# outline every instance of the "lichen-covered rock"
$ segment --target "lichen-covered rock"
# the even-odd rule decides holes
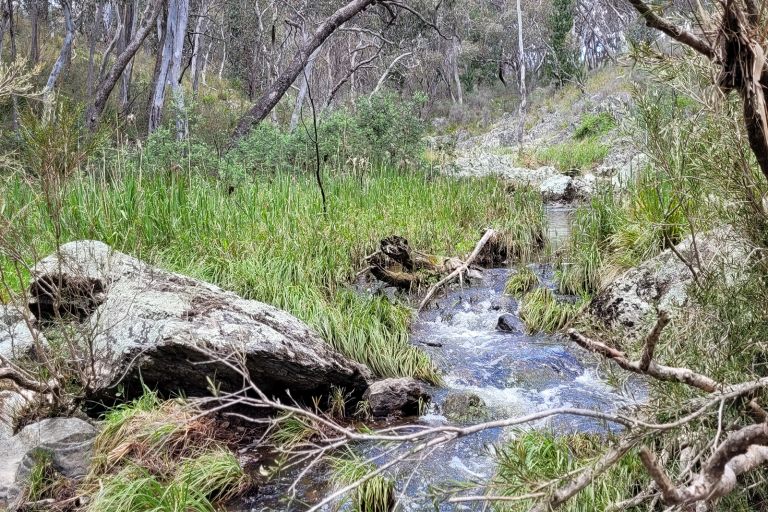
[[[550,177],[541,183],[539,187],[542,197],[546,201],[558,201],[569,202],[576,198],[576,190],[573,183],[573,178],[563,174],[559,174]]]
[[[212,381],[224,389],[240,389],[243,380],[223,363],[214,363],[200,350],[242,354],[253,381],[267,394],[281,394],[288,389],[296,396],[323,395],[333,384],[360,395],[366,389],[370,374],[368,369],[338,353],[303,323],[291,315],[267,304],[245,299],[207,283],[154,267],[96,241],[79,241],[63,245],[57,253],[42,260],[35,266],[30,308],[44,323],[50,315],[63,316],[86,326],[84,332],[96,355],[94,389],[95,396],[112,396],[118,383],[130,394],[141,393],[141,382],[152,388],[173,392],[180,390],[189,395],[206,393]]]
[[[430,399],[426,386],[419,381],[412,378],[391,378],[372,383],[363,397],[368,403],[371,412],[374,417],[401,416],[417,416]]]
[[[13,503],[23,491],[36,462],[41,454],[49,457],[54,469],[65,478],[78,479],[84,477],[87,473],[92,455],[93,442],[98,432],[96,428],[89,423],[75,418],[50,418],[27,426],[14,436],[0,440],[0,505]]]
[[[656,319],[657,309],[670,311],[685,305],[688,299],[687,288],[693,281],[691,270],[672,250],[667,249],[655,257],[625,272],[599,293],[590,304],[590,313],[612,327],[622,327],[630,335],[642,335]],[[703,268],[698,272],[722,269],[726,278],[730,279],[738,273],[734,271],[744,264],[748,253],[745,242],[730,228],[723,228],[697,235],[695,247],[691,236],[676,245],[676,251],[695,266],[700,261]]]

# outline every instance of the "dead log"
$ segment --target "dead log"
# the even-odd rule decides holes
[[[453,271],[464,263],[459,258],[438,256],[417,251],[410,246],[408,240],[400,236],[394,235],[381,239],[379,250],[365,259],[370,265],[367,270],[377,279],[400,289],[410,291],[416,290],[421,285]]]

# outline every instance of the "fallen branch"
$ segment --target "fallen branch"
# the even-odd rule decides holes
[[[492,237],[496,235],[496,231],[492,229],[487,229],[473,251],[464,263],[452,272],[430,288],[424,298],[419,305],[418,310],[421,311],[429,302],[435,293],[444,286],[458,276],[467,271],[470,265],[478,256],[485,245]]]
[[[635,373],[647,375],[662,381],[683,383],[709,393],[713,392],[723,385],[709,377],[695,372],[687,368],[671,367],[657,364],[650,359],[646,366],[643,361],[630,361],[625,353],[595,340],[589,338],[571,328],[568,333],[572,340],[587,350],[597,353],[613,361],[625,370]],[[652,338],[653,333],[655,329],[648,338]],[[651,341],[655,347],[655,342]]]

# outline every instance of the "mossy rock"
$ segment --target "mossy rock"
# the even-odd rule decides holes
[[[487,419],[488,415],[486,404],[477,394],[466,392],[458,392],[450,394],[446,397],[441,407],[443,415],[451,421],[460,422],[478,421]]]

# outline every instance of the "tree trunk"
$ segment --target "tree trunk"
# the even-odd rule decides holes
[[[124,17],[124,29],[123,42],[121,52],[125,49],[136,32],[137,28],[139,8],[138,0],[134,0],[132,4],[126,4],[126,13]],[[130,107],[130,88],[132,79],[133,63],[132,59],[126,67],[121,79],[120,97],[119,106],[121,115],[126,116]]]
[[[157,59],[159,64],[149,111],[149,122],[148,129],[151,134],[160,127],[165,101],[167,86],[171,86],[177,117],[176,123],[177,133],[177,138],[184,138],[188,131],[184,109],[184,102],[183,91],[179,83],[181,75],[181,61],[189,9],[189,0],[169,0],[162,47]]]
[[[456,90],[456,99],[458,104],[463,105],[463,88],[460,80],[459,63],[459,57],[461,50],[461,42],[457,36],[453,36],[452,45],[450,61],[451,61],[452,76]]]
[[[523,24],[521,0],[517,0],[516,4],[518,23],[518,36],[519,68],[520,72],[519,79],[521,98],[518,115],[517,140],[519,148],[522,151],[523,134],[525,121],[525,117],[527,110],[527,96],[526,75],[525,52],[523,34]]]
[[[43,91],[43,100],[45,105],[46,117],[52,112],[53,95],[54,89],[71,51],[75,28],[71,11],[71,5],[69,0],[62,0],[61,4],[62,6],[66,31],[59,55],[55,62]]]
[[[190,66],[192,71],[192,83],[193,95],[197,95],[199,88],[201,68],[201,51],[202,37],[207,29],[208,23],[208,16],[209,4],[203,1],[195,26],[193,38],[192,57]]]
[[[309,86],[309,81],[311,80],[315,62],[320,49],[319,47],[310,57],[304,69],[303,75],[300,79],[301,84],[299,89],[295,106],[290,122],[290,132],[294,131],[298,125]]]
[[[163,0],[154,0],[146,7],[144,18],[141,26],[123,52],[118,56],[110,70],[101,81],[94,95],[93,101],[87,109],[86,122],[91,131],[96,131],[101,116],[111,93],[127,66],[141,46],[151,30],[162,8]]]
[[[8,15],[8,21],[10,53],[11,62],[15,62],[17,57],[17,53],[13,9],[13,0],[6,0],[6,3]],[[12,127],[15,133],[18,135],[19,124],[18,103],[18,98],[14,95],[12,98]]]
[[[1,6],[2,10],[2,16],[0,16],[0,59],[2,56],[3,44],[5,31],[9,23],[10,16],[10,12],[6,3],[4,1]]]
[[[302,47],[292,61],[256,103],[241,119],[231,138],[231,146],[244,137],[258,124],[266,118],[301,73],[310,57],[336,29],[377,1],[378,0],[352,0],[335,12],[320,25],[312,37]]]
[[[32,0],[31,2],[30,17],[31,15],[30,24],[31,28],[30,43],[30,53],[29,58],[33,65],[36,65],[39,61],[40,56],[39,45],[39,4],[41,0]]]
[[[89,42],[89,51],[86,88],[88,97],[92,96],[95,78],[95,56],[97,43],[100,38],[102,3],[98,2],[95,10],[93,22],[88,34]]]

